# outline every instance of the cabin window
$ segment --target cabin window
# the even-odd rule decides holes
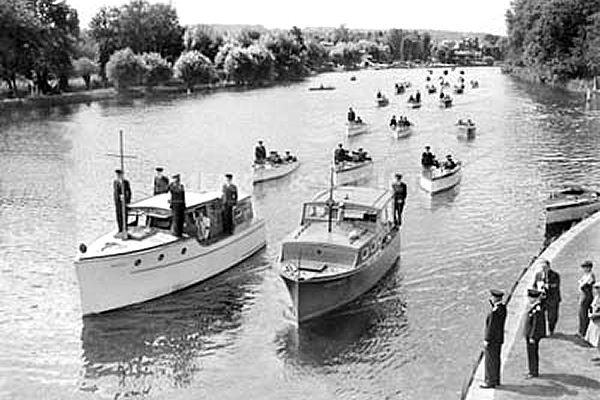
[[[187,247],[186,249],[185,247],[181,249],[181,254],[184,255],[185,255],[187,251]]]
[[[150,227],[154,227],[159,229],[163,229],[167,230],[170,229],[171,222],[171,218],[164,218],[150,217],[149,225]]]
[[[160,254],[158,257],[158,261],[162,261],[164,258],[165,257],[164,254]]]
[[[134,263],[134,267],[135,265],[136,267],[140,265],[141,265],[142,261],[141,259],[137,259]]]
[[[369,222],[376,222],[377,220],[377,214],[375,213],[365,213],[363,219],[364,221]]]
[[[366,247],[362,249],[361,254],[361,258],[363,261],[367,258],[369,257],[369,249],[370,248]]]
[[[379,241],[375,240],[371,243],[370,248],[370,252],[373,253],[377,251],[378,243],[378,242]]]
[[[308,205],[305,209],[305,219],[312,220],[317,220],[324,221],[328,220],[329,216],[329,207],[322,205]],[[338,220],[338,209],[333,207],[332,214],[332,220]]]

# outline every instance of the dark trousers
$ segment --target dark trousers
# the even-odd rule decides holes
[[[585,297],[580,299],[579,305],[578,316],[578,331],[579,335],[584,336],[586,335],[587,329],[590,321],[589,317],[589,313],[591,305],[593,298],[591,297]]]
[[[234,206],[225,204],[223,211],[223,224],[224,232],[227,234],[232,234],[234,230],[233,213],[233,207]]]
[[[548,331],[551,335],[554,331],[558,320],[559,312],[559,302],[546,302],[544,305],[544,311],[546,315]]]
[[[488,385],[500,385],[501,352],[502,343],[488,343],[484,350],[485,358],[485,383]]]
[[[119,232],[123,232],[123,226],[124,222],[123,217],[122,203],[120,202],[115,202],[115,206],[116,218]]]
[[[528,370],[530,374],[534,376],[538,376],[539,372],[539,340],[534,340],[532,344],[529,340],[530,339],[526,339],[527,352]]]
[[[404,201],[400,200],[395,200],[394,203],[394,224],[397,225],[401,225],[402,223],[402,214],[404,206]]]
[[[172,233],[176,236],[181,237],[183,234],[184,219],[185,205],[182,203],[172,203],[171,205],[173,218],[172,225]]]

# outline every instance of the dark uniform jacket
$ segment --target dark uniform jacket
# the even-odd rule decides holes
[[[524,333],[524,338],[529,339],[539,340],[546,336],[546,323],[543,311],[543,308],[540,302],[535,302],[529,309],[526,316],[525,321],[523,334]]]
[[[435,163],[435,157],[433,153],[429,152],[424,152],[422,153],[421,162],[422,166],[427,167],[433,166]]]
[[[122,193],[121,188],[122,188],[121,183],[119,179],[115,179],[113,183],[113,187],[114,201],[116,203],[120,203],[121,199],[120,197]],[[125,204],[129,204],[131,200],[131,191],[129,182],[125,179],[123,179],[124,194],[125,200]]]
[[[222,199],[224,204],[227,206],[232,206],[236,205],[238,197],[237,188],[234,184],[224,184],[222,189],[223,197]]]
[[[546,279],[544,279],[544,271],[540,271],[536,273],[534,281],[534,285],[536,289],[540,290],[540,284],[543,283],[547,284],[547,289],[541,289],[544,295],[545,302],[553,304],[559,303],[561,301],[560,288],[560,274],[550,268],[547,273]]]
[[[162,194],[163,193],[167,193],[169,190],[169,179],[165,176],[156,176],[154,179],[154,195]]]
[[[267,157],[267,152],[265,147],[261,145],[255,147],[255,160],[261,162],[259,161],[264,161]]]
[[[506,306],[501,303],[496,303],[492,308],[486,318],[484,340],[490,343],[497,343],[502,344],[504,341],[504,329],[506,317]]]
[[[341,148],[337,148],[334,152],[334,161],[337,163],[345,161],[348,158],[346,153],[345,149]]]
[[[401,200],[405,200],[407,196],[407,187],[405,183],[403,182],[395,182],[392,184],[392,188],[394,192],[394,198],[396,201]]]
[[[349,122],[354,122],[355,120],[355,116],[356,118],[354,111],[349,111],[347,115],[347,118]]]
[[[181,183],[177,183],[173,182],[169,185],[169,191],[171,194],[171,207],[176,206],[181,206],[181,205],[185,206],[185,192],[184,187]]]

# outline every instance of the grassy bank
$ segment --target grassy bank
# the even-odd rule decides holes
[[[533,70],[527,67],[520,67],[509,65],[501,65],[502,72],[517,79],[530,83],[547,85],[553,87],[566,89],[571,91],[584,92],[589,88],[593,88],[593,78],[585,79],[561,79],[556,75],[552,75],[544,71]]]

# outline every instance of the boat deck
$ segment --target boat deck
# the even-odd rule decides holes
[[[116,230],[102,236],[90,244],[86,252],[80,257],[83,259],[121,254],[144,250],[176,241],[182,239],[172,235],[169,231],[152,228],[141,228],[132,230],[130,227],[129,231],[130,237],[127,241],[114,236],[118,234]]]

